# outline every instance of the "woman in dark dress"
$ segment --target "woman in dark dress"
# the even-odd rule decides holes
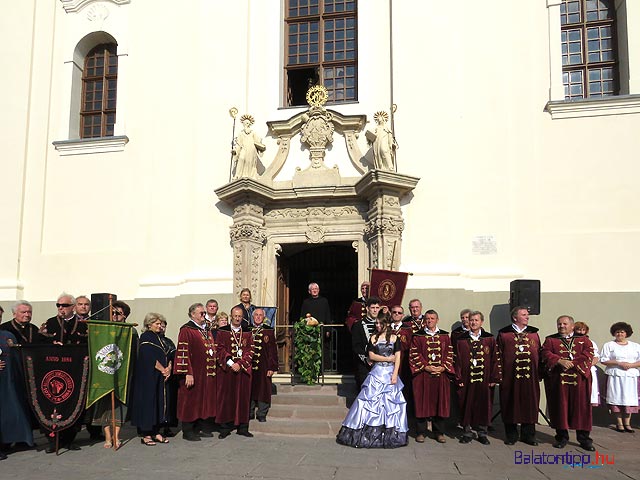
[[[163,425],[163,435],[166,437],[172,437],[176,434],[171,431],[171,427],[177,427],[178,423],[177,416],[177,403],[178,379],[172,373],[165,383],[166,399],[166,419]],[[170,338],[166,337],[166,330],[167,322],[164,316],[160,315],[162,322],[162,330],[160,334],[160,338],[168,358],[169,364],[173,365],[176,351],[176,347],[174,342]]]
[[[16,351],[12,351],[11,346],[17,344],[15,336],[9,332],[0,330],[0,445],[22,442],[32,447],[34,443],[32,429],[27,405],[17,389],[23,379],[18,377],[17,367],[19,358]],[[5,454],[0,451],[0,459],[6,458]]]
[[[140,442],[148,446],[153,446],[159,443],[168,443],[169,441],[159,433],[160,426],[166,422],[167,413],[166,408],[166,380],[170,377],[172,365],[168,358],[167,352],[161,338],[163,316],[156,313],[149,313],[145,316],[144,323],[145,332],[140,336],[136,368],[134,392],[132,407],[131,423],[136,426],[143,437]]]

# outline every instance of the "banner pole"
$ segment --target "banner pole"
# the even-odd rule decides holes
[[[116,431],[115,405],[115,391],[112,391],[111,394],[111,422],[112,426],[111,439],[112,446],[114,451],[117,450]]]
[[[60,455],[59,454],[59,434],[57,430],[56,429],[55,436],[55,446],[56,456]]]

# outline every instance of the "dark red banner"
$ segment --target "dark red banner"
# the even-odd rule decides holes
[[[402,305],[402,302],[409,273],[405,272],[392,271],[379,269],[372,269],[371,276],[370,296],[374,296],[380,298],[381,304],[390,307],[394,305]]]
[[[45,430],[53,432],[65,430],[74,424],[84,410],[84,402],[86,394],[89,369],[89,361],[87,345],[32,345],[19,347],[23,361],[29,403],[39,423]]]

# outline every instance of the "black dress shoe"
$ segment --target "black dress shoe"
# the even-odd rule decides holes
[[[224,431],[220,433],[218,437],[219,439],[223,439],[229,436],[232,433],[229,431]]]
[[[208,432],[202,431],[198,434],[200,437],[209,438],[213,437],[213,433],[212,432]]]
[[[517,441],[508,439],[504,441],[504,444],[507,445],[515,445],[516,442]]]
[[[489,445],[490,443],[489,439],[486,436],[482,436],[477,439],[479,443],[483,444],[484,445]]]
[[[250,414],[249,419],[250,420],[254,420],[256,418],[255,415],[256,414]]]
[[[45,449],[45,453],[48,454],[55,453],[56,449],[55,450],[55,446],[49,446]]]
[[[555,441],[552,446],[555,448],[561,449],[565,448],[565,447],[567,443],[566,441]]]
[[[588,451],[595,451],[595,449],[592,444],[587,445],[585,444],[581,444],[580,447],[585,450]]]
[[[187,441],[201,441],[200,436],[199,436],[193,432],[183,432],[183,439]]]
[[[466,444],[470,443],[472,440],[472,438],[467,436],[464,436],[459,439],[459,443]]]
[[[4,454],[1,450],[0,453],[0,460],[4,460],[8,458],[6,454]]]
[[[537,446],[539,445],[537,441],[535,439],[533,440],[523,440],[523,444],[524,443],[531,446]]]
[[[253,434],[248,431],[238,431],[237,434],[248,438],[253,438],[254,436]]]
[[[262,423],[266,422],[266,417],[257,417],[258,422]]]
[[[81,449],[81,447],[74,443],[72,443],[67,446],[68,450],[75,451],[80,451]]]

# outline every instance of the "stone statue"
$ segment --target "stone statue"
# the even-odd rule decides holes
[[[374,114],[374,119],[376,123],[375,132],[367,131],[366,138],[373,143],[374,167],[376,169],[391,171],[395,171],[395,151],[397,147],[393,134],[390,128],[387,124],[390,115],[383,111],[379,111]]]
[[[234,180],[242,177],[255,178],[257,175],[257,160],[266,149],[261,139],[251,128],[254,122],[254,118],[250,115],[246,114],[240,118],[243,128],[235,139],[235,145],[232,151],[234,162],[236,166]]]

